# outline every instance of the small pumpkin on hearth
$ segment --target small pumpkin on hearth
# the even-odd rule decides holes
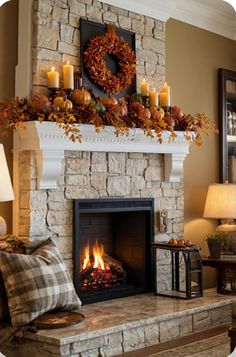
[[[91,96],[90,92],[83,88],[81,89],[76,89],[73,91],[72,98],[72,102],[76,105],[78,105],[86,107],[90,104],[91,100]]]
[[[175,245],[177,245],[178,242],[176,238],[172,237],[168,242],[168,244]]]
[[[73,108],[73,104],[70,100],[63,97],[56,97],[53,102],[54,106],[60,109],[60,111],[68,111],[72,109]]]

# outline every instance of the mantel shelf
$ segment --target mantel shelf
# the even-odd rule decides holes
[[[158,153],[164,154],[165,172],[165,181],[176,182],[181,181],[183,173],[183,162],[189,151],[190,142],[186,140],[184,132],[176,132],[177,138],[173,141],[169,140],[169,132],[164,132],[162,136],[163,141],[161,145],[156,138],[152,139],[145,135],[142,129],[129,129],[128,135],[120,136],[115,136],[114,127],[105,127],[101,133],[97,134],[93,125],[83,124],[79,126],[82,137],[82,142],[72,142],[64,134],[64,130],[58,127],[55,123],[47,122],[40,123],[36,121],[26,122],[26,129],[18,129],[14,135],[14,149],[15,153],[23,150],[33,150],[36,152],[37,164],[37,185],[39,189],[57,189],[57,181],[62,172],[62,165],[66,150],[76,151],[125,152]]]

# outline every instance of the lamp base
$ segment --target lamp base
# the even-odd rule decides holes
[[[216,226],[216,231],[219,232],[223,232],[221,233],[225,232],[227,233],[228,232],[235,232],[236,234],[236,225],[234,219],[221,219],[220,223],[221,223],[217,228]]]
[[[219,232],[235,232],[236,234],[236,224],[232,223],[234,224],[223,223],[225,224],[222,224],[218,226],[217,225],[216,231]]]
[[[222,225],[221,223],[218,227],[217,225],[216,231],[225,235],[226,239],[226,243],[224,244],[223,251],[229,251],[233,252],[234,256],[236,253],[236,225],[234,220],[222,220]]]
[[[3,235],[5,235],[7,232],[7,226],[6,222],[2,216],[0,216],[0,236]]]

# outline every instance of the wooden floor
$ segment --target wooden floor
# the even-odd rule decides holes
[[[230,339],[228,336],[228,329],[231,325],[224,325],[209,330],[197,333],[171,341],[148,347],[135,351],[122,354],[116,357],[227,357],[230,353]]]

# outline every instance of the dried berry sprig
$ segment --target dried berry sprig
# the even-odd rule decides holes
[[[189,114],[184,114],[179,107],[175,106],[170,109],[170,112],[166,113],[166,116],[170,116],[174,120],[175,126],[174,124],[175,131],[185,131],[187,140],[193,140],[198,146],[202,145],[202,141],[203,135],[207,136],[211,133],[217,133],[219,132],[212,120],[208,118],[205,114],[197,113],[195,115]],[[192,137],[191,132],[194,133],[194,138]]]

